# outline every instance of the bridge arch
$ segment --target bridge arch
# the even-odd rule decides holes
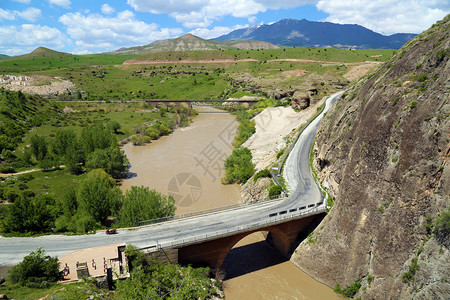
[[[282,223],[260,228],[249,230],[224,237],[210,240],[195,244],[188,245],[178,248],[178,261],[182,264],[206,264],[212,267],[220,269],[226,257],[233,247],[243,238],[253,233],[261,231],[268,232],[267,239],[282,255],[289,257],[297,245],[296,242],[299,233],[308,227],[314,220],[317,216],[313,215],[301,219],[297,219]]]

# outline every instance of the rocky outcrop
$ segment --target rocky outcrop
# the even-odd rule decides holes
[[[310,98],[308,94],[304,92],[298,91],[296,91],[292,97],[291,102],[292,108],[296,110],[302,110],[307,108],[310,104]]]
[[[450,253],[447,244],[432,234],[432,224],[439,214],[450,206],[449,134],[450,50],[450,19],[448,15],[445,19],[406,44],[393,58],[371,76],[361,81],[344,95],[327,114],[322,121],[314,148],[314,166],[321,180],[335,199],[334,206],[314,232],[315,242],[302,241],[290,260],[316,279],[333,287],[338,283],[343,287],[360,280],[362,287],[355,296],[364,299],[448,299],[450,292]]]

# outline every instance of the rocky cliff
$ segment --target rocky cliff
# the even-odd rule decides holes
[[[364,299],[450,299],[450,260],[448,231],[436,231],[436,221],[449,211],[450,177],[448,162],[449,151],[450,29],[450,16],[435,25],[406,44],[389,62],[348,90],[323,119],[314,148],[314,165],[319,177],[335,200],[329,213],[308,239],[301,243],[290,260],[312,276],[332,287],[338,283],[342,287],[360,282],[362,286],[355,296]]]

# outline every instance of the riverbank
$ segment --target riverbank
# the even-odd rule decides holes
[[[291,134],[302,125],[316,113],[319,106],[323,104],[324,98],[305,109],[297,112],[291,107],[269,107],[265,109],[259,114],[253,118],[255,122],[256,131],[242,146],[251,150],[253,163],[255,163],[257,171],[267,168],[276,160],[277,153],[283,149],[287,143],[287,139],[291,138]]]

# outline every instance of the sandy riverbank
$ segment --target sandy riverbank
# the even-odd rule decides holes
[[[276,155],[286,145],[285,141],[285,137],[289,135],[292,131],[298,128],[310,118],[315,113],[317,108],[323,103],[324,99],[323,99],[304,110],[297,112],[291,107],[269,107],[265,109],[259,114],[253,118],[256,124],[256,133],[248,139],[243,145],[251,150],[254,164],[256,164],[256,169],[259,170],[266,168],[274,161],[275,161]]]

